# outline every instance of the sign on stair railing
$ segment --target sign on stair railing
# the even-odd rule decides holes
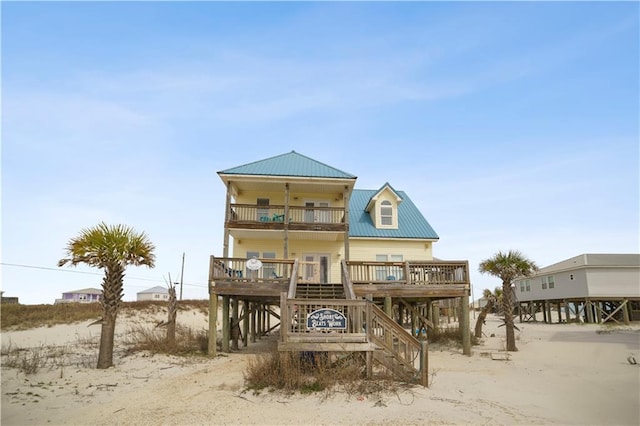
[[[307,316],[307,329],[312,330],[346,330],[347,324],[346,316],[342,313],[334,309],[322,308],[324,309],[319,309],[312,312]]]

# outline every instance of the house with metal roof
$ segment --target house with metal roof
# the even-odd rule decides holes
[[[245,343],[270,330],[280,331],[280,350],[311,350],[336,351],[346,349],[367,352],[373,357],[381,347],[399,339],[407,350],[405,355],[418,353],[421,349],[415,331],[433,327],[431,306],[440,299],[457,299],[460,303],[461,326],[464,330],[470,286],[467,261],[446,261],[433,259],[432,247],[440,238],[408,194],[385,182],[377,189],[355,189],[356,176],[296,152],[291,152],[219,171],[219,176],[226,188],[224,231],[222,256],[211,256],[209,280],[211,312],[217,312],[217,303],[223,303],[221,351],[238,349],[239,343],[230,330],[243,326]],[[215,353],[217,315],[211,314],[210,319],[209,353]],[[407,360],[396,353],[393,357],[409,371],[416,359]],[[398,323],[411,322],[412,334],[397,328]],[[367,327],[373,323],[378,324],[384,339]],[[464,353],[470,353],[470,342],[463,338]]]
[[[139,292],[137,292],[137,301],[153,300],[154,301],[167,301],[169,298],[169,293],[167,287],[157,286],[153,287]]]

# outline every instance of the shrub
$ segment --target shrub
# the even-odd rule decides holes
[[[130,330],[124,343],[129,346],[129,351],[136,351],[145,350],[154,353],[159,353],[179,355],[188,355],[207,354],[208,348],[208,336],[206,330],[196,331],[190,328],[176,324],[176,340],[175,345],[171,345],[167,342],[166,335],[166,330],[163,328],[151,328],[140,326],[134,328]]]
[[[379,375],[371,380],[365,378],[365,368],[363,355],[359,353],[323,352],[279,352],[274,345],[270,352],[256,356],[248,361],[244,376],[246,389],[258,394],[261,390],[278,391],[288,394],[298,392],[302,394],[321,392],[325,392],[325,397],[329,396],[331,390],[342,390],[351,395],[364,395],[379,394],[387,392],[396,392],[402,384],[392,380],[388,377]]]

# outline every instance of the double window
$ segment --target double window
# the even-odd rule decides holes
[[[547,289],[552,289],[555,287],[554,276],[546,276],[541,278],[541,285],[543,290]]]
[[[376,277],[377,281],[383,281],[387,280],[389,281],[400,280],[404,279],[404,270],[402,266],[376,266]],[[381,262],[403,262],[403,255],[399,254],[377,254],[376,257],[376,261]]]

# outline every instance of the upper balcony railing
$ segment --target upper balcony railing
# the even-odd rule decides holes
[[[286,222],[288,229],[295,230],[345,231],[345,207],[320,207],[288,206],[288,217],[285,221],[285,205],[271,205],[267,206],[247,204],[231,204],[227,224],[231,228],[274,229],[283,229]]]

